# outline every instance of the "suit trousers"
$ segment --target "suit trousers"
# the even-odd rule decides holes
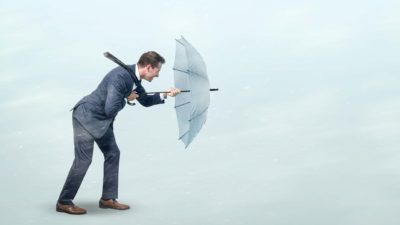
[[[112,124],[101,138],[95,139],[74,117],[73,120],[74,146],[75,157],[66,180],[59,197],[58,202],[62,204],[73,204],[72,202],[76,195],[86,173],[92,161],[93,150],[95,141],[98,146],[104,155],[104,171],[102,197],[104,199],[114,199],[118,198],[118,177],[120,152],[115,140]]]

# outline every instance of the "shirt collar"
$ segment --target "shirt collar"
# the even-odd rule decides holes
[[[135,66],[135,74],[137,78],[139,81],[140,82],[141,82],[141,78],[139,74],[139,71],[137,63]]]

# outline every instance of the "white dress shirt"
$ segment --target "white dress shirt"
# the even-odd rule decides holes
[[[135,66],[135,74],[137,78],[139,81],[140,82],[141,82],[141,78],[139,74],[139,71],[137,63]],[[164,95],[161,93],[159,93],[160,99],[163,100],[165,99]]]

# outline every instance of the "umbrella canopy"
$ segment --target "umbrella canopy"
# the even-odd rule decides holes
[[[210,87],[205,63],[201,56],[193,46],[182,36],[181,38],[176,40],[176,52],[174,66],[174,71],[175,87],[176,87],[182,90],[190,90],[190,92],[183,92],[175,97],[175,106],[179,129],[179,138],[185,145],[185,149],[192,142],[201,129],[206,120],[207,112],[210,102]]]

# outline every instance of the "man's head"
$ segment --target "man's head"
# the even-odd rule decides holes
[[[137,63],[139,71],[139,74],[141,78],[147,80],[148,82],[152,81],[154,77],[158,77],[162,64],[166,63],[165,62],[165,59],[155,51],[150,51],[143,54],[142,55]]]

